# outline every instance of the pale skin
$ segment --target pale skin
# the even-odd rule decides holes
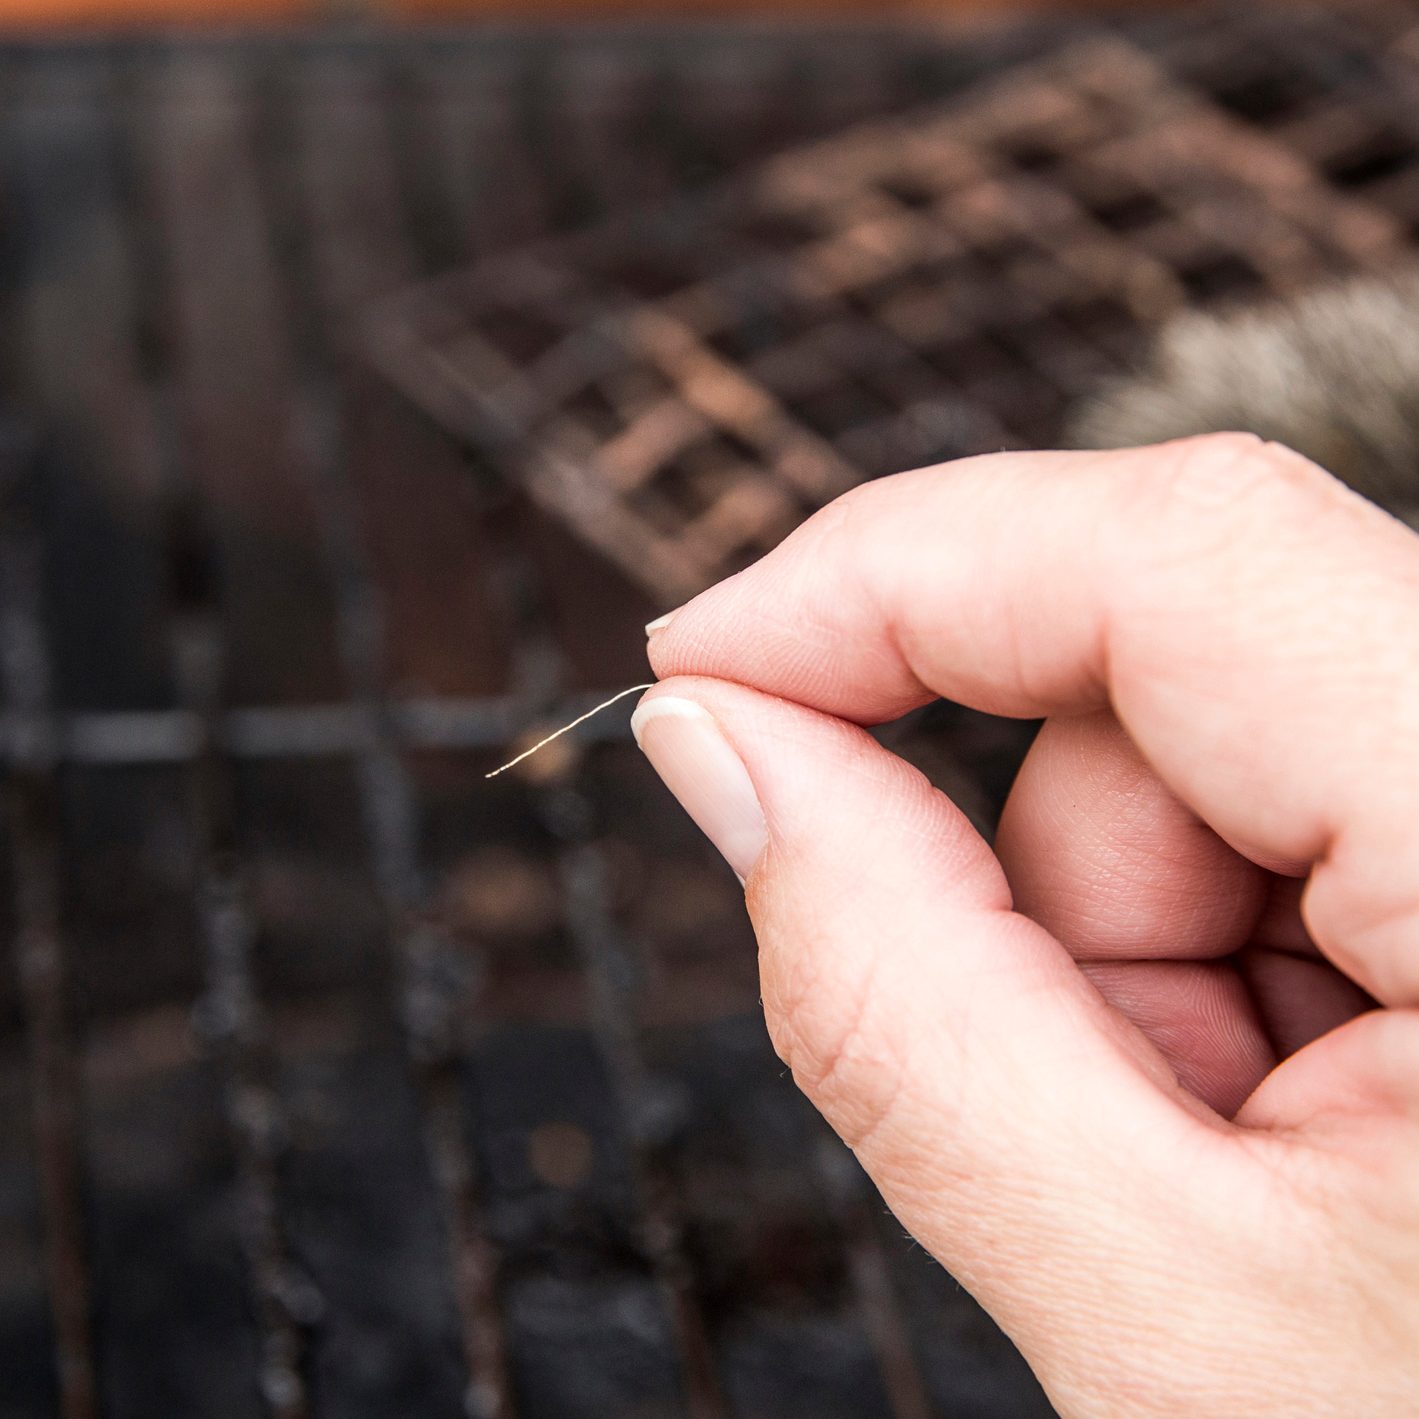
[[[994,1314],[1066,1416],[1407,1416],[1419,1412],[1419,538],[1298,456],[1244,435],[1221,435],[1137,451],[995,455],[882,480],[838,500],[762,561],[683,606],[649,641],[658,684],[635,715],[641,746],[746,882],[770,1035],[797,1082],[861,1160],[902,1223]],[[1047,719],[1016,783],[992,851],[945,796],[863,732],[939,695],[994,713]]]

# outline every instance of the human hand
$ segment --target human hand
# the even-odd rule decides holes
[[[657,685],[632,721],[649,759],[746,882],[770,1034],[796,1080],[860,1159],[901,1221],[997,1317],[1065,1415],[1415,1415],[1419,1403],[1419,539],[1298,456],[1243,435],[1225,435],[1118,453],[998,454],[866,485],[817,515],[764,560],[685,605],[649,641]],[[994,714],[1048,717],[1013,790],[993,854],[951,802],[861,730],[942,695]]]

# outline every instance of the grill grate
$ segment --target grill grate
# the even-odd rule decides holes
[[[0,983],[0,1354],[7,1414],[281,1416],[879,1415],[1047,1412],[1018,1359],[951,1282],[904,1243],[772,1060],[758,1017],[753,954],[732,883],[657,788],[619,723],[595,722],[563,759],[483,784],[525,725],[574,713],[637,675],[648,603],[525,504],[496,489],[364,366],[353,345],[357,310],[453,261],[740,162],[882,108],[950,91],[1010,46],[854,29],[851,38],[716,31],[695,42],[623,35],[575,46],[519,39],[40,47],[5,51],[0,151],[6,201],[3,380],[35,434],[0,448],[0,754],[6,765]],[[1018,733],[945,710],[943,730],[923,740],[969,802],[1019,750]],[[953,761],[957,742],[983,767],[968,776]]]
[[[1419,80],[1413,18],[1404,5],[1361,3],[1330,12],[1302,10],[1294,15],[1264,7],[1205,11],[1159,48],[1159,60],[1169,71],[1207,96],[1218,108],[1261,132],[1297,156],[1338,192],[1367,201],[1396,218],[1410,237],[1419,229],[1419,113],[1414,102]]]
[[[844,480],[961,446],[1035,440],[1088,370],[1125,359],[1138,332],[1188,292],[1294,288],[1324,271],[1386,259],[1410,215],[1359,181],[1339,198],[1313,178],[1317,155],[1272,125],[1216,114],[1158,64],[1206,92],[1213,64],[1182,20],[1157,31],[1157,64],[1123,41],[1093,41],[1074,87],[1049,61],[988,94],[965,85],[1081,33],[1043,25],[963,42],[930,30],[753,28],[290,40],[14,46],[0,50],[0,172],[6,204],[0,362],[4,404],[29,431],[0,437],[0,927],[0,1358],[7,1414],[277,1416],[731,1416],[736,1419],[1048,1413],[1018,1356],[950,1279],[908,1244],[773,1061],[758,1013],[753,947],[728,875],[658,788],[614,715],[491,785],[481,779],[526,727],[572,716],[643,673],[639,627],[675,587],[717,574]],[[626,537],[607,549],[642,582],[639,592],[565,530],[568,484],[541,482],[547,514],[515,491],[533,465],[497,437],[467,456],[367,366],[361,315],[372,304],[426,322],[385,352],[407,377],[436,351],[467,374],[466,306],[448,323],[399,293],[527,242],[498,267],[530,283],[497,347],[524,372],[530,307],[565,345],[569,318],[535,282],[572,281],[601,340],[566,346],[567,392],[537,414],[538,479],[550,479],[574,431],[600,460],[613,443],[597,420],[643,414],[602,492]],[[984,826],[997,810],[1030,729],[940,706],[892,733]],[[866,119],[950,103],[961,127],[908,126],[921,191],[890,185],[876,133],[780,160],[706,198],[665,199]],[[999,299],[959,317],[986,349],[952,374],[932,325],[913,331],[910,280],[965,267]],[[763,474],[768,436],[805,451],[796,485],[749,482],[738,517],[694,544],[694,573],[639,557],[645,532],[680,550],[726,475]],[[1408,70],[1408,22],[1365,21],[1344,38],[1376,82],[1346,112],[1379,112]],[[609,236],[546,241],[630,205],[659,215],[636,236],[636,292],[652,299],[633,320],[614,284]],[[735,381],[765,395],[766,421],[739,428],[722,405]],[[722,441],[686,468],[657,452],[725,426]],[[436,412],[471,432],[462,384]],[[886,340],[891,380],[875,388],[863,372]],[[1319,19],[1288,11],[1319,65]],[[1026,114],[1055,146],[1020,148]],[[1040,255],[1040,230],[1056,234],[1068,263]],[[1224,11],[1239,46],[1257,21]],[[693,415],[655,400],[691,390]]]
[[[474,268],[399,298],[373,321],[372,345],[400,386],[455,429],[492,447],[529,492],[662,601],[672,605],[765,552],[810,511],[862,478],[990,449],[1054,443],[1070,403],[1129,362],[1147,331],[1186,305],[1295,291],[1327,275],[1395,260],[1403,232],[1380,211],[1339,198],[1301,162],[1172,83],[1140,50],[1119,40],[1091,40],[954,102],[783,158],[709,198],[610,222],[596,233]]]

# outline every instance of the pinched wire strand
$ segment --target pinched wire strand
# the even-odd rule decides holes
[[[618,693],[547,736],[500,767],[485,775],[485,779],[491,779],[512,768],[571,730],[628,696],[652,688],[654,682],[632,686]]]

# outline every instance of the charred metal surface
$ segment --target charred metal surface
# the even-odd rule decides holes
[[[36,452],[19,431],[8,429],[0,453],[4,527],[0,535],[0,668],[6,699],[25,726],[6,784],[6,839],[10,849],[9,878],[13,893],[11,940],[28,1060],[34,1155],[52,1325],[56,1411],[65,1419],[89,1419],[96,1411],[88,1251],[80,1207],[77,1075],[66,1010],[66,976],[71,967],[61,916],[62,885],[58,833],[59,799],[55,760],[46,721],[52,690],[52,674],[41,618],[42,553],[34,503],[43,477]]]
[[[929,456],[1046,438],[1062,401],[1186,298],[1296,288],[1325,272],[1386,260],[1412,226],[1404,156],[1327,149],[1347,112],[1366,125],[1412,80],[1413,27],[1365,6],[1325,69],[1322,20],[1293,12],[1309,99],[1273,122],[1223,74],[1284,49],[1288,32],[1237,10],[1213,34],[1181,19],[1038,61],[1060,38],[1043,26],[970,41],[911,29],[546,32],[33,46],[0,50],[0,409],[0,932],[0,1411],[9,1416],[475,1416],[479,1419],[863,1419],[1050,1412],[1012,1348],[946,1274],[912,1246],[774,1060],[760,1019],[753,947],[733,880],[662,792],[613,711],[492,784],[481,778],[520,742],[644,676],[640,625],[659,608],[766,545],[840,485]],[[886,733],[989,831],[1030,729],[940,705]],[[381,360],[445,423],[473,432],[469,374],[497,355],[503,439],[452,438],[369,362],[371,308],[381,309]],[[501,291],[455,277],[500,253]]]
[[[5,205],[3,399],[26,431],[0,448],[0,755],[6,768],[0,990],[0,1340],[6,1416],[314,1416],[919,1415],[952,1365],[927,1365],[913,1327],[936,1306],[976,1313],[940,1275],[909,1317],[901,1306],[905,1252],[849,1162],[820,1169],[821,1133],[766,1048],[747,933],[733,884],[660,792],[627,738],[624,715],[597,721],[528,774],[481,780],[530,726],[571,716],[642,672],[640,627],[655,605],[442,435],[369,365],[356,334],[367,303],[491,251],[683,186],[870,113],[950,89],[1001,51],[888,30],[839,38],[724,31],[693,47],[649,34],[578,44],[526,39],[35,47],[6,53],[0,130]],[[1044,1409],[1010,1346],[988,1329],[1001,1413]],[[935,762],[970,797],[974,783],[938,734]]]

